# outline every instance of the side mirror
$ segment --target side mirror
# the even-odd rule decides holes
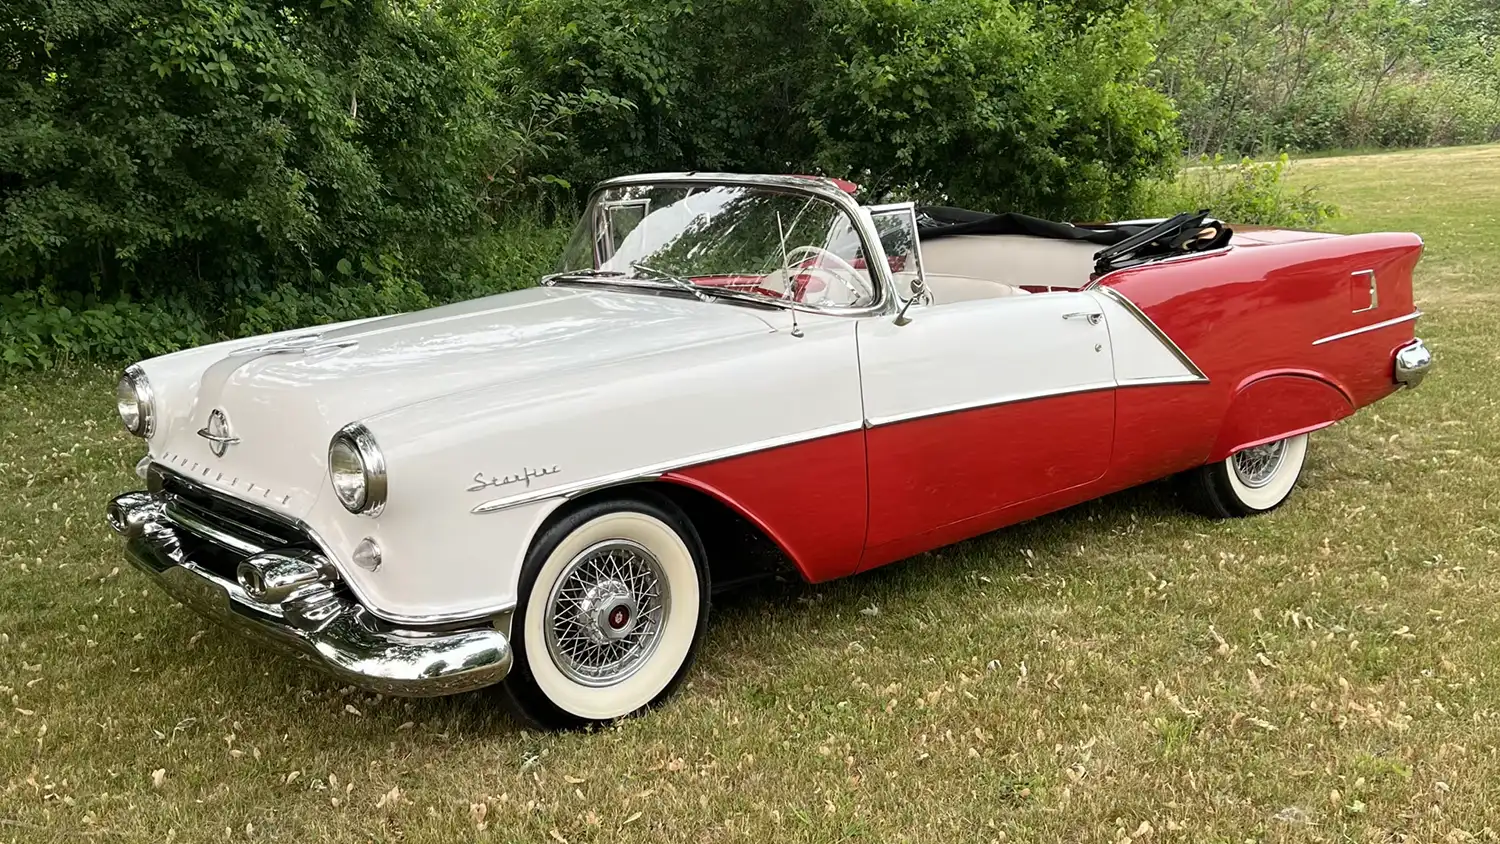
[[[895,320],[895,325],[902,326],[909,324],[911,320],[906,313],[913,303],[927,298],[927,292],[925,284],[920,274],[911,281],[911,295],[903,304]]]

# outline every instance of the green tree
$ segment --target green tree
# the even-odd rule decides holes
[[[1004,0],[730,0],[715,5],[631,0],[541,0],[521,6],[515,43],[519,65],[544,89],[571,92],[601,89],[634,106],[607,116],[580,112],[551,166],[578,186],[621,172],[669,169],[810,172],[853,178],[875,194],[898,188],[929,198],[1057,215],[1104,216],[1122,207],[1142,180],[1166,172],[1177,153],[1170,103],[1148,85],[1150,22],[1133,2],[1098,2],[1095,9]]]

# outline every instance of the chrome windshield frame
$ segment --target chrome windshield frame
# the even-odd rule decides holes
[[[764,299],[764,303],[771,306],[808,313],[848,316],[872,316],[892,314],[898,300],[882,246],[870,218],[864,213],[865,207],[831,180],[822,177],[698,172],[637,174],[609,179],[597,184],[588,198],[588,207],[592,208],[599,194],[613,188],[653,185],[702,186],[716,185],[765,188],[817,197],[831,202],[849,217],[858,236],[877,296],[876,301],[869,306],[837,307],[809,305],[788,300]],[[559,278],[567,273],[553,273],[547,278]],[[722,297],[727,301],[745,301],[736,297]],[[600,278],[600,282],[620,281],[613,278]],[[719,295],[711,290],[706,290],[712,296]]]

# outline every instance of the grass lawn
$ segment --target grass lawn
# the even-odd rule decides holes
[[[349,691],[304,665],[265,657],[253,643],[223,636],[152,588],[125,563],[101,516],[108,497],[133,486],[139,444],[120,430],[112,408],[112,372],[8,379],[0,400],[0,841],[767,841],[1479,841],[1500,839],[1500,613],[1500,333],[1494,329],[1500,256],[1500,146],[1304,161],[1293,170],[1345,209],[1338,230],[1416,230],[1429,244],[1417,280],[1420,326],[1440,365],[1419,391],[1400,394],[1313,438],[1302,486],[1288,505],[1268,517],[1217,523],[1183,515],[1161,484],[1131,491],[851,580],[813,588],[764,588],[721,601],[691,685],[663,710],[591,735],[521,732],[486,694],[415,703]]]

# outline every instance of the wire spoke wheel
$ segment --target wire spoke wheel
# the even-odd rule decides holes
[[[591,687],[611,686],[629,678],[649,659],[658,646],[671,604],[669,582],[657,557],[641,545],[625,539],[612,539],[589,547],[572,559],[556,580],[546,605],[545,634],[548,653],[559,671],[574,682]]]
[[[1242,450],[1232,457],[1232,467],[1239,481],[1251,489],[1258,489],[1267,485],[1276,475],[1282,464],[1286,454],[1288,440],[1283,439],[1275,442]]]

